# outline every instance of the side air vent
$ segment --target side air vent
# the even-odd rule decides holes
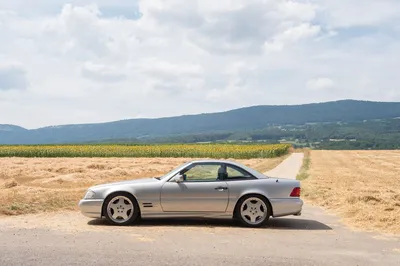
[[[147,208],[148,207],[153,207],[153,204],[151,203],[143,203],[143,205],[142,203],[143,207]]]

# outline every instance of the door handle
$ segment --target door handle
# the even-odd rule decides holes
[[[226,187],[216,187],[215,190],[222,191],[229,189]]]

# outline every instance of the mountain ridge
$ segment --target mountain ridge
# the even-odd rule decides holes
[[[0,140],[0,144],[42,144],[65,143],[93,141],[99,141],[107,139],[127,139],[170,136],[180,134],[207,133],[206,132],[252,130],[261,129],[273,125],[301,124],[327,122],[346,122],[400,117],[400,102],[382,102],[346,100],[296,105],[261,105],[246,107],[220,112],[157,118],[128,119],[101,123],[77,124],[50,126],[34,129],[25,129],[21,127],[12,125],[0,125]],[[5,127],[9,130],[1,130]]]

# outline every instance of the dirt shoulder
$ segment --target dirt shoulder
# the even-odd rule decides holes
[[[310,158],[310,167],[302,183],[303,195],[307,202],[321,206],[330,211],[340,216],[345,223],[357,229],[390,233],[400,234],[400,151],[311,151]]]

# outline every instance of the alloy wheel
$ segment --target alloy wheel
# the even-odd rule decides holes
[[[107,206],[107,212],[108,216],[113,222],[118,223],[123,223],[128,221],[132,216],[134,212],[134,205],[131,200],[127,197],[123,196],[116,196],[110,200]]]
[[[264,222],[268,215],[268,210],[266,205],[264,201],[261,199],[257,197],[250,197],[243,202],[240,207],[240,213],[241,217],[244,221],[250,225],[258,225]]]

